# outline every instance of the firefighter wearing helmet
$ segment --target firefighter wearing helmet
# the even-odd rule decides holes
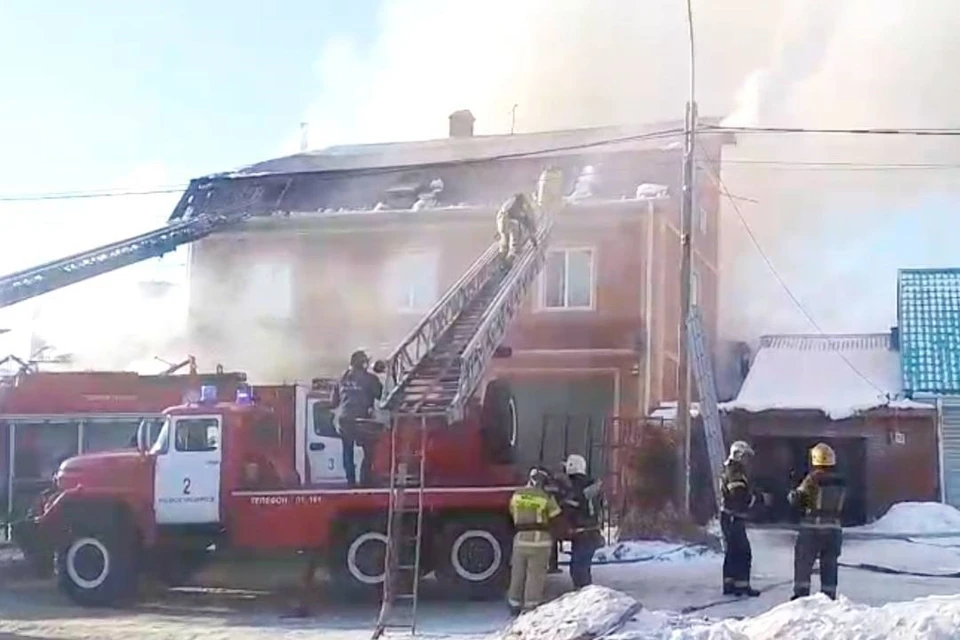
[[[746,528],[749,509],[753,506],[755,499],[748,477],[748,463],[755,453],[749,444],[743,441],[737,441],[732,444],[720,478],[721,508],[720,521],[724,544],[725,553],[723,565],[723,593],[727,595],[758,597],[759,592],[751,587],[750,582],[752,559],[752,551]]]
[[[517,490],[510,499],[509,511],[516,530],[511,561],[511,575],[508,593],[508,603],[512,614],[516,615],[525,610],[531,610],[543,602],[551,551],[554,545],[551,529],[552,522],[562,513],[557,501],[544,489],[549,477],[546,471],[535,466],[529,473],[527,486]]]
[[[814,563],[819,559],[821,591],[832,599],[836,598],[838,578],[838,560],[842,547],[841,517],[846,493],[845,479],[836,472],[836,454],[830,446],[821,442],[814,446],[809,453],[811,471],[805,476],[800,485],[789,493],[788,498],[790,503],[801,510],[802,516],[794,554],[794,599],[809,596],[811,589],[811,578]]]
[[[591,567],[594,553],[603,544],[599,522],[601,481],[592,479],[588,474],[586,458],[578,454],[572,454],[566,460],[565,467],[568,483],[568,487],[563,500],[563,507],[570,525],[571,555],[569,569],[574,588],[579,589],[592,583]]]
[[[525,242],[529,238],[535,248],[537,246],[536,233],[536,225],[534,221],[535,210],[531,200],[524,192],[518,192],[505,201],[497,212],[496,221],[500,258],[504,265],[510,265]]]
[[[371,478],[374,440],[359,427],[358,420],[372,419],[376,401],[382,396],[383,387],[378,377],[369,371],[370,358],[364,350],[358,349],[351,354],[349,368],[341,375],[332,406],[341,408],[338,423],[338,429],[343,442],[342,461],[348,486],[354,487],[357,483],[354,446],[359,445],[363,452],[359,481],[361,485],[370,484]]]

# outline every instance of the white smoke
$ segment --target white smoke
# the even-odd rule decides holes
[[[181,250],[160,260],[153,260],[100,276],[0,310],[0,328],[12,329],[1,346],[27,359],[40,347],[47,346],[42,357],[59,359],[66,368],[127,369],[151,361],[157,356],[178,361],[185,357],[184,324],[188,291],[186,284],[186,250]],[[122,239],[162,226],[179,198],[179,193],[153,193],[146,195],[101,198],[11,202],[0,205],[6,232],[0,258],[0,274],[13,272]],[[149,191],[170,182],[163,167],[144,164],[109,185],[111,191]]]
[[[686,11],[677,0],[490,0],[481,4],[440,0],[386,0],[379,16],[377,44],[367,53],[346,38],[326,43],[317,66],[320,93],[303,118],[310,123],[311,145],[445,137],[448,113],[467,107],[477,116],[477,134],[508,133],[515,103],[517,132],[617,123],[681,119],[688,85]],[[956,264],[952,238],[957,202],[957,170],[939,165],[960,164],[960,149],[955,138],[744,134],[727,154],[722,180],[737,199],[739,210],[779,275],[819,327],[826,331],[880,331],[895,322],[895,276],[898,267]],[[960,10],[956,0],[695,0],[699,112],[705,116],[728,116],[728,124],[821,127],[949,127],[957,124],[960,78],[950,66],[960,53],[955,27]],[[810,320],[800,311],[760,257],[728,199],[722,217],[721,331],[730,338],[751,339],[767,331],[812,331]],[[296,151],[298,135],[292,131],[286,150]],[[890,165],[932,163],[927,169]]]

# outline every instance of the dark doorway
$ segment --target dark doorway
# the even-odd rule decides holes
[[[757,454],[754,465],[754,481],[759,490],[769,495],[770,502],[758,510],[757,519],[763,522],[779,523],[799,521],[800,514],[788,504],[786,496],[791,489],[797,486],[809,471],[809,450],[819,442],[825,442],[833,448],[837,456],[837,471],[843,475],[847,484],[847,492],[843,513],[843,526],[854,526],[866,523],[866,439],[862,437],[837,438],[781,437],[758,437],[751,439]]]

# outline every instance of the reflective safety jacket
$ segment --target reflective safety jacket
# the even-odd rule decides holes
[[[511,498],[509,505],[509,510],[517,532],[514,544],[522,546],[548,546],[552,544],[552,539],[549,528],[552,520],[561,514],[561,510],[555,499],[540,487],[525,487],[516,491]]]
[[[724,465],[720,483],[721,498],[722,502],[721,507],[723,513],[740,518],[746,518],[754,502],[754,498],[744,466],[736,461],[728,460]]]
[[[845,479],[834,471],[817,469],[807,475],[798,487],[789,493],[788,498],[791,504],[802,509],[803,515],[801,522],[801,527],[810,528],[828,528],[835,529],[841,527],[842,513],[846,495]]]

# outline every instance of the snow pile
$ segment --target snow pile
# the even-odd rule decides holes
[[[903,393],[899,352],[891,349],[888,334],[822,336],[794,335],[763,336],[759,350],[736,399],[722,405],[722,409],[755,412],[771,410],[819,410],[833,420],[841,420],[877,407],[889,406],[901,409],[932,409],[930,405],[896,398]]]
[[[615,630],[641,609],[641,605],[629,595],[601,586],[591,585],[580,590],[566,594],[518,617],[507,629],[495,637],[501,640],[579,640],[601,636]]]
[[[877,522],[853,529],[858,532],[904,536],[911,535],[915,536],[949,534],[960,534],[960,511],[949,505],[933,502],[905,502],[894,504]]]
[[[836,603],[821,595],[782,604],[759,616],[738,621],[728,620],[711,623],[696,623],[679,629],[677,619],[668,617],[639,616],[637,623],[630,622],[620,632],[608,636],[609,640],[771,640],[777,638],[788,638],[792,640],[910,640],[952,640],[960,636],[960,596],[934,596],[876,607],[856,604],[842,597]]]
[[[594,564],[608,564],[651,561],[664,562],[684,561],[694,559],[712,558],[716,553],[704,545],[684,543],[675,543],[656,540],[641,540],[637,541],[627,541],[600,548],[594,554]]]

